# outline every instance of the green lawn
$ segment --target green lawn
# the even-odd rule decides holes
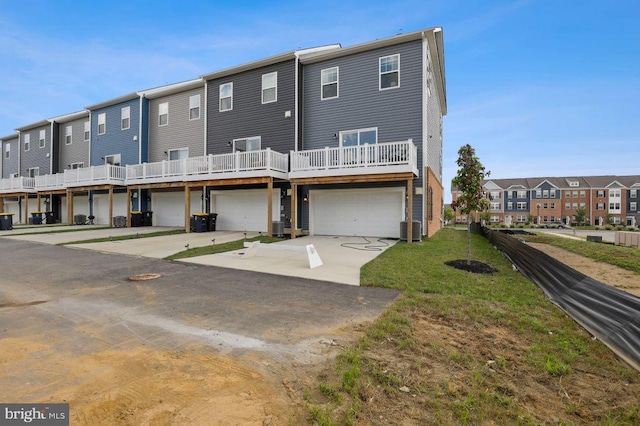
[[[263,236],[259,236],[257,237],[234,241],[222,244],[218,244],[207,246],[191,248],[165,258],[171,260],[194,257],[225,252],[237,250],[244,248],[244,242],[260,241],[262,243],[271,243],[284,240],[282,238]]]
[[[311,420],[319,424],[586,424],[639,425],[640,378],[637,372],[626,367],[600,342],[592,340],[584,330],[547,300],[537,286],[512,269],[511,264],[480,235],[472,235],[472,258],[489,264],[500,271],[493,275],[470,274],[444,265],[447,260],[464,259],[466,255],[466,232],[444,229],[428,240],[415,244],[398,243],[361,269],[361,285],[402,289],[402,295],[366,332],[365,336],[338,356],[333,370],[320,375],[318,389],[308,389],[306,398]]]

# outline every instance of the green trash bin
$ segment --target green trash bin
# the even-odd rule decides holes
[[[12,222],[14,213],[0,213],[0,230],[9,230],[13,229]]]
[[[43,216],[43,212],[32,212],[31,215],[32,215],[31,222],[34,225],[40,225],[42,224]]]

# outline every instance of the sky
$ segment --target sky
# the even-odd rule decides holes
[[[0,137],[13,134],[15,128],[81,110],[88,106],[136,91],[193,79],[208,73],[297,49],[339,43],[344,47],[435,26],[443,28],[448,113],[444,118],[443,182],[446,202],[451,200],[450,183],[457,171],[458,148],[469,143],[493,178],[640,174],[640,0],[519,0],[413,0],[232,2],[228,1],[111,0],[107,2],[59,0],[33,0],[28,2],[0,0]]]

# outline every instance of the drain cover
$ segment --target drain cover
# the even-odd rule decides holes
[[[155,279],[160,277],[163,275],[156,273],[147,273],[145,274],[139,274],[128,277],[129,281],[143,281]]]

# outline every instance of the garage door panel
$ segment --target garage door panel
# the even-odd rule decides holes
[[[94,223],[104,225],[110,224],[109,211],[109,194],[94,194],[93,199],[93,213],[95,217]],[[113,193],[113,216],[127,216],[127,193]],[[76,212],[74,206],[74,213]]]
[[[392,188],[377,188],[375,189],[326,190],[311,191],[310,195],[311,209],[311,233],[317,235],[370,236],[380,237],[399,238],[399,224],[404,218],[404,189]]]
[[[153,212],[153,226],[185,227],[185,193],[181,191],[179,192],[162,192],[152,193],[151,209]],[[191,204],[190,208],[192,213],[201,212],[202,208],[201,203],[201,197],[202,191],[191,191]]]
[[[245,190],[211,191],[211,211],[218,214],[217,218],[216,229],[221,230],[268,232],[268,216],[267,189],[249,189]],[[280,191],[278,190],[273,192],[272,205],[272,214],[273,220],[278,220],[280,216]]]

